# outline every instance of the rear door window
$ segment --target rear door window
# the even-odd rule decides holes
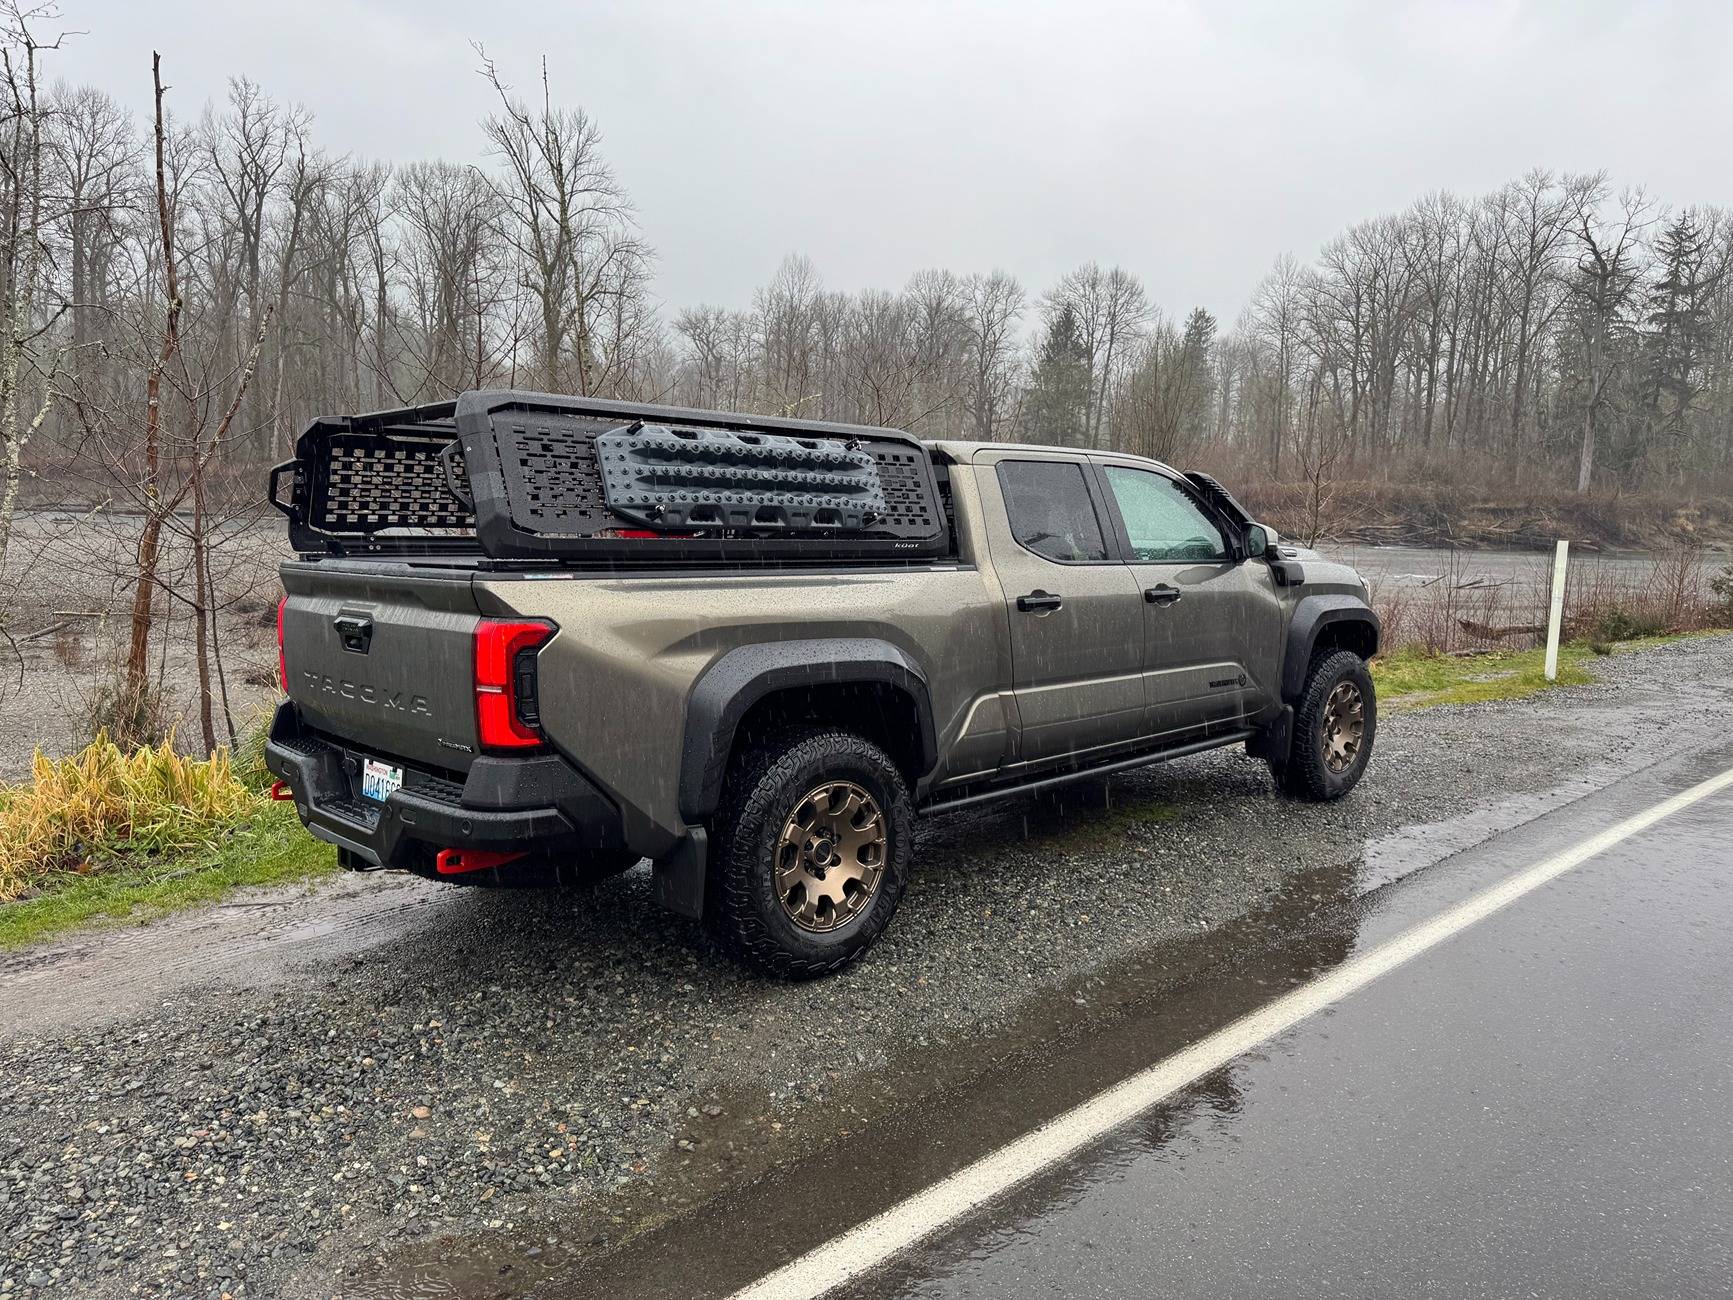
[[[1064,563],[1100,562],[1109,558],[1104,532],[1088,488],[1082,463],[1067,461],[1004,460],[998,464],[998,474],[1013,535],[1018,544],[1048,559]]]

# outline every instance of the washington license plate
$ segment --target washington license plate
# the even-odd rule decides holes
[[[392,792],[400,788],[403,782],[403,771],[401,767],[392,766],[374,759],[366,759],[363,764],[361,791],[364,797],[381,802],[385,801]]]

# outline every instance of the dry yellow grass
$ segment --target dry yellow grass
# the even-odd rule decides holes
[[[205,760],[177,754],[170,743],[125,753],[103,734],[77,754],[58,760],[35,754],[32,781],[0,792],[0,901],[20,898],[55,872],[88,872],[99,868],[104,857],[127,851],[154,853],[180,851],[213,845],[257,804],[257,798],[235,775],[226,749]]]

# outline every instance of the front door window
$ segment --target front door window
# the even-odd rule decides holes
[[[1206,563],[1227,561],[1229,555],[1219,529],[1179,486],[1162,474],[1109,464],[1104,471],[1127,531],[1134,563]]]

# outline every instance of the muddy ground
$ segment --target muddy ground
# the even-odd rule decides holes
[[[770,985],[741,974],[691,926],[654,910],[642,869],[584,895],[493,894],[371,876],[264,894],[122,935],[80,937],[0,960],[0,1293],[80,1295],[513,1295],[602,1253],[674,1211],[950,1088],[1053,1045],[1112,1009],[1129,987],[1200,977],[1181,957],[1191,942],[1380,887],[1537,813],[1590,797],[1601,784],[1733,723],[1733,638],[1695,639],[1600,660],[1598,684],[1527,701],[1387,716],[1369,777],[1347,801],[1323,808],[1278,798],[1261,766],[1234,751],[1202,756],[1072,791],[1063,801],[1027,799],[930,822],[903,907],[882,945],[850,971],[813,985]]]
[[[138,546],[139,516],[86,510],[42,509],[19,515],[13,565],[0,581],[0,783],[25,777],[36,747],[54,756],[72,751],[89,738],[105,688],[117,681],[122,646],[129,632],[131,556]],[[1462,634],[1455,619],[1463,617],[1501,628],[1543,620],[1550,580],[1548,552],[1477,549],[1450,549],[1450,545],[1388,544],[1406,534],[1379,532],[1375,546],[1349,539],[1320,544],[1325,553],[1356,565],[1373,585],[1392,645],[1405,638],[1454,645],[1522,645],[1521,640],[1489,642]],[[276,567],[291,554],[279,519],[252,517],[226,526],[217,543],[213,575],[219,593],[213,707],[218,741],[257,725],[275,700],[274,610],[281,591]],[[185,601],[164,591],[150,674],[183,747],[198,748],[197,681],[190,619]],[[1631,539],[1652,542],[1659,550],[1598,553],[1579,544],[1572,566],[1572,602],[1593,594],[1632,599],[1671,580],[1655,563],[1680,538],[1631,531]],[[1700,540],[1720,547],[1702,550],[1688,582],[1707,601],[1710,579],[1733,561],[1732,523],[1724,533],[1705,527]],[[184,597],[192,591],[185,572],[185,541],[171,528],[165,543],[164,582]],[[1555,531],[1542,539],[1549,553]],[[1414,539],[1435,536],[1417,528]]]
[[[129,631],[131,588],[126,576],[138,543],[140,517],[100,512],[44,511],[21,513],[16,523],[8,569],[0,590],[0,782],[24,777],[36,747],[53,756],[73,751],[89,737],[103,691],[117,679],[122,645]],[[226,688],[229,715],[238,733],[251,725],[274,698],[276,565],[289,554],[280,528],[267,519],[235,523],[219,540],[212,568],[218,594],[212,683],[219,741],[227,738],[222,696]],[[171,529],[165,540],[157,627],[150,676],[164,701],[166,717],[187,744],[197,741],[197,676],[188,603],[194,589],[185,570],[185,542]]]

